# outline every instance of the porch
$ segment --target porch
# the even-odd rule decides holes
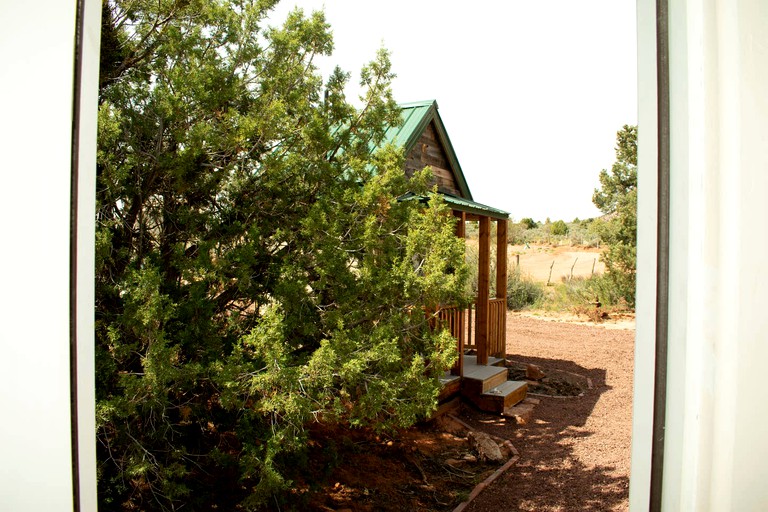
[[[504,364],[504,360],[500,358],[490,357],[487,365],[478,364],[475,355],[464,355],[461,357],[464,376],[455,375],[448,371],[440,379],[442,389],[439,402],[446,403],[460,396],[469,401],[481,410],[499,414],[503,414],[506,410],[524,400],[527,394],[527,383],[523,381],[508,380],[508,370]]]
[[[453,209],[453,213],[457,220],[456,235],[466,240],[466,222],[478,221],[478,281],[476,302],[468,308],[452,306],[441,307],[437,313],[437,324],[448,329],[456,340],[459,357],[455,365],[442,380],[445,387],[441,396],[450,397],[458,394],[474,403],[481,410],[499,413],[523,400],[527,392],[527,383],[518,381],[509,381],[507,369],[504,365],[506,353],[507,253],[507,230],[508,216],[505,212],[471,201],[447,195],[445,199]],[[496,235],[495,296],[491,298],[491,223],[495,224]]]

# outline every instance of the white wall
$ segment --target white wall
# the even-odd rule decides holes
[[[0,315],[0,501],[0,510],[16,511],[73,510],[70,398],[69,273],[70,265],[70,200],[76,1],[42,0],[34,2],[0,2],[0,88],[0,146],[2,153],[0,220],[2,227]],[[93,401],[93,201],[95,144],[95,75],[98,71],[99,1],[87,1],[89,20],[86,77],[85,119],[81,138],[84,142],[81,197],[86,207],[81,214],[80,305],[79,314],[81,377],[80,418],[83,510],[95,510],[95,447]]]
[[[96,153],[101,13],[102,4],[100,0],[86,0],[83,15],[82,79],[80,89],[80,108],[78,208],[77,304],[77,354],[79,461],[79,498],[81,511],[91,511],[97,509],[96,482],[95,375],[94,309],[95,249],[96,166]]]
[[[762,0],[670,0],[670,93],[671,173],[669,350],[662,509],[667,510],[768,510],[768,442],[765,432],[768,421],[768,401],[765,397],[768,354],[768,268],[767,262],[768,188],[768,4]],[[647,455],[650,445],[648,426],[650,381],[646,371],[654,342],[652,330],[642,322],[650,315],[654,291],[651,279],[640,278],[639,292],[631,504],[633,510],[647,510]],[[644,121],[654,120],[655,101],[645,100],[640,92],[640,199],[639,269],[650,269],[653,235],[649,219],[655,204],[645,187],[656,168],[644,134],[655,130]],[[640,37],[640,89],[651,97],[653,66],[646,61],[648,49],[642,49],[652,31],[652,0],[638,1]]]
[[[630,508],[636,511],[648,511],[651,461],[651,442],[653,422],[655,339],[656,253],[657,184],[656,169],[657,154],[656,79],[656,29],[655,0],[637,0],[638,42],[638,235],[637,270],[639,275],[636,308],[636,332],[633,407],[633,437],[630,485]]]
[[[671,132],[670,350],[663,499],[664,510],[768,510],[768,443],[768,402],[765,398],[768,351],[768,239],[764,234],[768,219],[768,3],[762,0],[670,0]],[[0,510],[72,510],[69,342],[69,232],[75,19],[75,1],[43,0],[34,3],[0,2],[0,113],[0,147],[2,151],[0,218],[2,224],[0,330]],[[638,0],[639,50],[639,273],[631,509],[647,511],[654,333],[655,261],[655,25],[653,0]],[[86,0],[86,57],[81,139],[78,310],[79,409],[82,510],[95,510],[93,415],[92,256],[95,119],[95,90],[98,55],[99,0]]]

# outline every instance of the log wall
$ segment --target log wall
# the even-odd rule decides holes
[[[430,123],[426,128],[419,139],[406,157],[405,168],[406,175],[410,178],[416,170],[421,170],[427,166],[431,166],[439,192],[462,197],[449,163],[447,156],[439,139],[434,123]]]

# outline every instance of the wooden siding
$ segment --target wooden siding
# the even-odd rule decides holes
[[[426,128],[412,149],[406,157],[405,170],[407,176],[411,177],[415,171],[420,170],[430,165],[438,187],[439,192],[445,193],[461,197],[462,196],[453,173],[443,146],[439,139],[433,121]]]

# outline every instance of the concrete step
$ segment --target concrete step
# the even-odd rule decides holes
[[[486,392],[482,393],[472,400],[482,410],[489,412],[502,413],[507,409],[520,402],[526,398],[528,385],[526,381],[506,381]]]

